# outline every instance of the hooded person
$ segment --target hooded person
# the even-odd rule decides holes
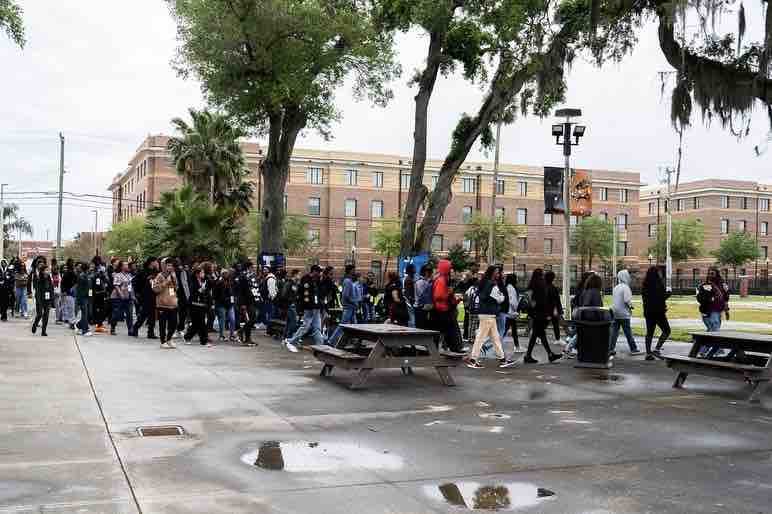
[[[630,322],[632,315],[633,306],[632,301],[632,292],[629,285],[631,281],[630,273],[626,270],[620,270],[617,275],[618,283],[613,290],[612,310],[614,317],[611,334],[610,347],[610,353],[614,355],[620,327],[622,328],[628,343],[631,355],[640,355],[644,352],[640,352],[633,337]]]
[[[457,319],[457,302],[454,291],[450,284],[450,274],[452,270],[451,262],[445,258],[438,262],[437,274],[432,284],[432,300],[433,304],[432,321],[435,329],[443,335],[445,346],[451,351],[460,353],[463,349]]]

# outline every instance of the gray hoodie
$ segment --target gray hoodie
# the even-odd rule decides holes
[[[632,293],[629,284],[631,279],[628,270],[622,270],[618,272],[617,276],[619,283],[613,290],[613,301],[612,308],[615,319],[627,319],[631,318],[632,312]]]

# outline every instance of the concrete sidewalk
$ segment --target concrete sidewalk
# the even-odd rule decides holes
[[[49,338],[32,337],[25,322],[0,323],[0,512],[167,513],[462,513],[473,507],[535,513],[768,513],[772,480],[772,397],[768,391],[756,407],[742,401],[747,391],[741,384],[691,376],[684,391],[672,390],[673,373],[660,363],[630,357],[621,343],[615,369],[605,372],[575,369],[571,361],[498,370],[489,361],[485,370],[454,369],[458,388],[443,388],[433,370],[416,370],[414,377],[387,370],[374,372],[365,390],[349,391],[350,374],[339,370],[329,379],[319,378],[320,365],[306,352],[291,355],[267,338],[257,347],[180,345],[177,350],[160,350],[156,341],[105,336],[81,339],[61,327],[51,327]],[[186,436],[138,437],[137,426],[180,425]],[[672,345],[670,351],[685,352],[688,345]]]

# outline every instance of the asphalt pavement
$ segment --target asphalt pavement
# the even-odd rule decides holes
[[[350,373],[336,370],[331,378],[319,377],[321,367],[308,352],[291,355],[267,337],[257,347],[180,345],[176,350],[161,350],[156,342],[103,335],[83,339],[61,326],[51,326],[48,339],[30,334],[27,320],[0,324],[0,512],[157,513],[456,513],[493,510],[529,513],[768,513],[772,511],[772,393],[767,390],[759,406],[744,402],[748,390],[740,383],[693,376],[684,390],[671,389],[674,373],[663,364],[628,355],[622,343],[612,371],[575,369],[574,360],[497,370],[489,359],[485,370],[454,369],[455,389],[442,386],[434,370],[417,369],[411,377],[392,370],[374,371],[364,390],[349,391]],[[182,427],[183,435],[139,436],[138,427]],[[671,343],[669,351],[685,353],[689,346]]]

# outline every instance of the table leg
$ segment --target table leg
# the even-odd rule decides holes
[[[320,375],[321,376],[323,377],[332,376],[332,373],[334,366],[333,366],[329,364],[325,364],[322,369]]]
[[[436,370],[440,378],[442,383],[446,386],[451,387],[456,385],[454,380],[451,375],[447,367],[436,367]]]
[[[673,385],[673,388],[682,388],[685,381],[688,375],[688,373],[684,372],[679,372]]]
[[[763,381],[765,382],[759,381],[755,381],[751,383],[751,392],[748,399],[749,403],[760,403],[760,397],[769,382]]]
[[[366,382],[369,376],[373,369],[368,368],[360,369],[354,381],[350,387],[352,389],[358,389],[362,387]]]

